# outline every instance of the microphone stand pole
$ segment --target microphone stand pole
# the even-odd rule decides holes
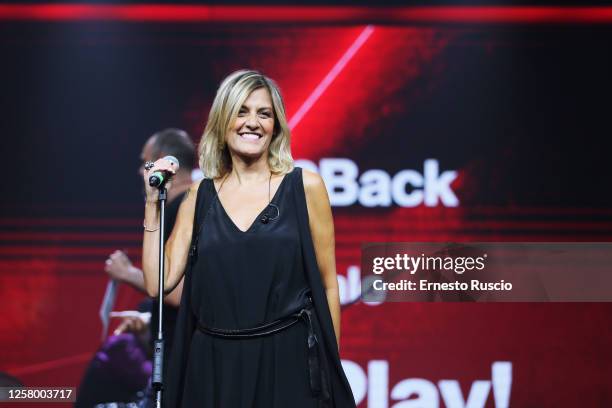
[[[158,309],[158,326],[157,337],[154,343],[153,368],[152,379],[152,386],[155,391],[156,408],[162,408],[163,374],[164,341],[162,327],[163,315],[164,279],[164,253],[165,209],[165,205],[167,197],[167,191],[165,187],[165,182],[159,188],[160,227],[159,228],[159,281],[157,305]]]

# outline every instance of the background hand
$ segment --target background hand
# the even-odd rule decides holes
[[[147,312],[143,313],[136,311],[124,311],[120,312],[111,312],[109,316],[114,317],[122,318],[122,321],[114,332],[115,335],[128,332],[140,335],[146,334],[151,317],[151,313]]]
[[[126,253],[120,250],[114,251],[105,262],[105,266],[104,270],[110,277],[116,280],[123,282],[127,281],[130,274],[133,266],[129,258]]]

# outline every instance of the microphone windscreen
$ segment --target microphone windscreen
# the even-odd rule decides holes
[[[165,156],[164,159],[169,161],[175,164],[175,170],[178,171],[180,167],[180,164],[177,158],[173,156]]]

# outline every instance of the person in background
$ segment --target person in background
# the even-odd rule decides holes
[[[122,317],[122,321],[114,332],[99,349],[90,363],[78,389],[75,408],[90,408],[96,406],[104,406],[105,402],[113,401],[122,402],[135,401],[144,397],[151,373],[152,344],[157,332],[158,312],[156,300],[148,298],[140,304],[138,311],[118,313]],[[180,168],[167,185],[168,191],[166,210],[166,226],[164,239],[167,240],[173,228],[182,198],[192,183],[191,172],[195,158],[195,149],[192,140],[184,130],[169,128],[153,134],[143,146],[141,157],[142,163],[139,169],[140,177],[144,175],[146,162],[151,162],[168,155],[176,157],[180,164]],[[105,272],[113,279],[131,286],[146,295],[142,270],[136,267],[124,251],[115,250],[105,262]],[[163,325],[165,341],[169,351],[171,346],[177,317],[177,310],[182,292],[182,281],[173,292],[164,297],[165,305],[163,311],[164,318]],[[143,318],[150,315],[150,319]]]

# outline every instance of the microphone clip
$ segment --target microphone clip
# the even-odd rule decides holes
[[[280,211],[278,206],[272,203],[270,203],[266,209],[265,213],[264,213],[260,219],[261,224],[267,224],[270,222],[268,221],[273,221],[279,218],[280,214]],[[275,214],[271,217],[268,213],[270,208],[272,208],[275,210]]]

